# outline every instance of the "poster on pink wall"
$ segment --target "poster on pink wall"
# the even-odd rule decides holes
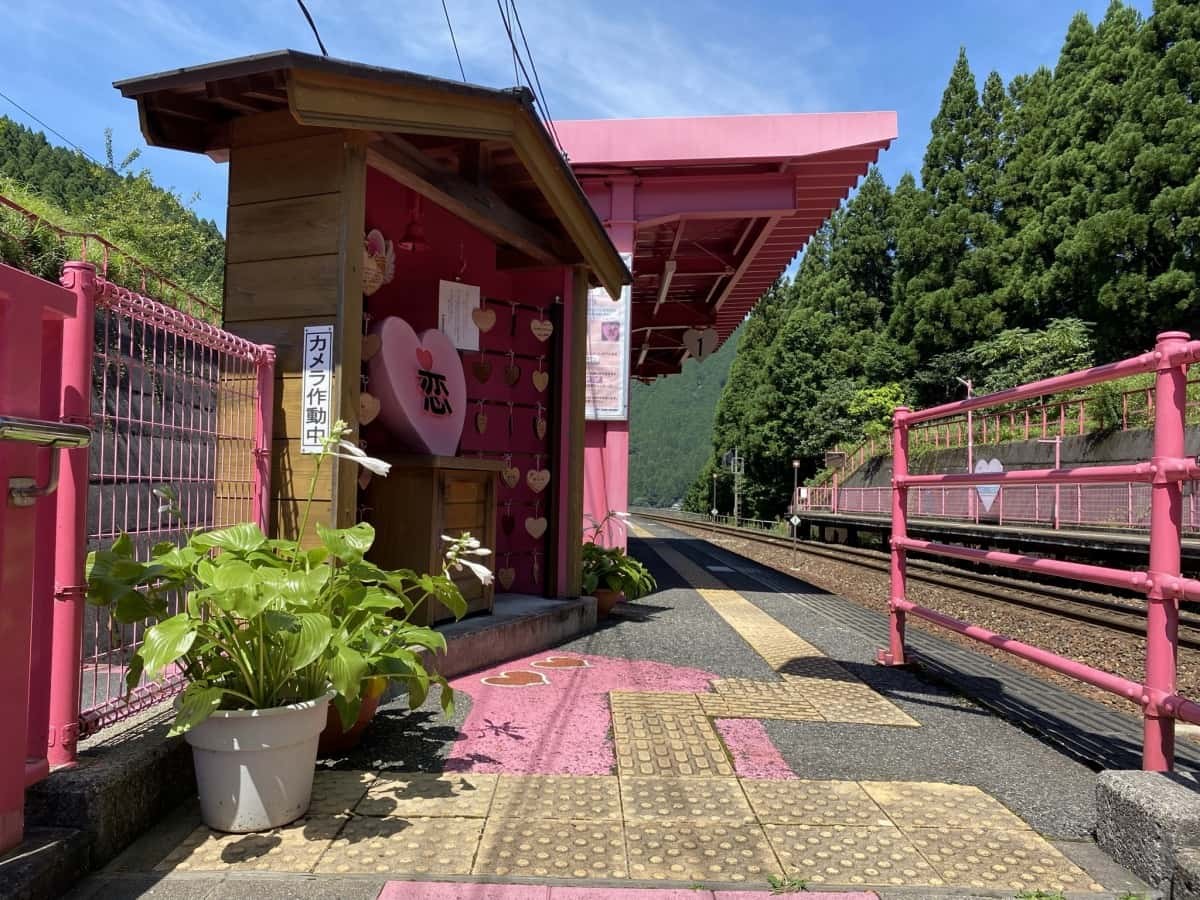
[[[631,317],[631,286],[624,285],[618,300],[613,300],[604,288],[591,289],[588,293],[585,415],[588,420],[605,421],[622,421],[628,419],[629,365]],[[622,254],[627,266],[632,265],[632,255]]]

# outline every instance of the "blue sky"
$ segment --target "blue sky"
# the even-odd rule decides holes
[[[880,161],[886,179],[893,184],[906,169],[918,170],[930,125],[959,46],[964,44],[979,82],[994,67],[1005,77],[1055,63],[1066,27],[1077,9],[1098,21],[1109,0],[849,0],[820,4],[790,0],[656,0],[519,0],[518,6],[553,116],[568,118],[897,109],[901,137]],[[0,36],[0,90],[98,158],[103,158],[103,129],[112,127],[117,158],[142,145],[134,106],[110,87],[113,80],[285,47],[315,51],[315,44],[294,0],[106,0],[83,4],[49,0],[6,0]],[[331,55],[454,78],[459,76],[439,0],[307,0]],[[496,87],[514,84],[512,60],[495,0],[447,0],[468,80]],[[141,159],[158,182],[195,201],[196,212],[223,225],[226,169],[203,157],[150,148]],[[0,99],[0,112],[34,126],[27,117]],[[1148,14],[1151,0],[1131,4]]]

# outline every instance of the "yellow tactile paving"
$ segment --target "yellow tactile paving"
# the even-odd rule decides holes
[[[302,820],[284,827],[254,834],[228,834],[214,831],[203,826],[195,830],[156,866],[157,870],[195,871],[237,870],[242,871],[311,872],[321,856],[348,820],[344,818],[321,816]]]
[[[903,830],[934,827],[1003,829],[1008,830],[1029,830],[1026,823],[995,799],[976,787],[951,784],[919,782],[861,782],[863,788],[875,803]]]
[[[823,717],[809,704],[799,697],[786,702],[773,702],[758,700],[750,697],[742,698],[723,697],[716,695],[698,695],[705,714],[712,718],[727,719],[745,718],[750,719],[767,719],[791,721],[824,721]]]
[[[649,531],[632,522],[627,520],[627,524],[629,532],[632,536],[639,538],[654,538],[654,535]]]
[[[611,691],[609,695],[610,706],[614,714],[629,712],[659,712],[668,711],[689,714],[695,714],[701,711],[695,695],[691,693],[663,692],[645,692]]]
[[[612,776],[538,775],[505,775],[498,778],[491,810],[491,818],[514,818],[527,820],[621,821],[620,793],[617,778]]]
[[[490,808],[497,781],[497,775],[407,773],[395,775],[383,774],[375,781],[354,809],[357,815],[412,817],[458,817],[481,818],[486,817]]]
[[[773,824],[846,825],[892,825],[879,806],[875,804],[859,784],[852,781],[770,780],[747,780],[741,782],[753,811],[760,822]]]
[[[326,770],[317,772],[314,778],[311,803],[307,815],[312,816],[349,814],[364,796],[376,779],[375,773],[357,770],[338,771]]]
[[[470,873],[484,823],[483,819],[449,818],[417,818],[356,816],[348,820],[338,837],[327,846],[314,871],[321,874],[466,875]]]
[[[782,870],[759,825],[730,825],[697,822],[631,823],[626,826],[630,878],[681,881],[719,881],[764,883],[769,875],[779,875]]]
[[[719,736],[697,702],[696,712],[617,711],[613,715],[613,739],[619,774],[627,776],[731,776],[735,774],[728,755]]]
[[[745,715],[753,708],[741,697],[736,701],[701,700],[706,713],[714,717],[808,719],[801,705],[786,703],[785,696],[799,696],[817,715],[810,718],[853,724],[919,727],[919,723],[852,674],[736,591],[702,586],[713,582],[715,576],[670,547],[655,547],[660,556],[691,584],[697,592],[783,679],[787,686],[780,691],[773,704],[763,709],[775,709],[776,715]]]
[[[893,826],[840,825],[768,824],[764,828],[771,845],[787,873],[797,875],[812,883],[873,886],[880,885],[908,886],[915,885],[937,886],[944,884],[943,879],[903,833]]]
[[[673,821],[743,823],[754,823],[755,816],[737,779],[714,777],[629,777],[621,779],[621,801],[625,821]]]
[[[939,872],[947,884],[966,887],[1056,890],[1061,891],[1103,891],[1103,887],[1035,832],[1024,830],[1005,830],[936,828],[908,830],[906,834],[922,854]]]
[[[478,852],[473,871],[480,875],[579,878],[627,878],[624,831],[620,822],[582,822],[491,818],[488,822]]]

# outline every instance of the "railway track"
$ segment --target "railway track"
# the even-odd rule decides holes
[[[907,567],[909,580],[964,592],[974,596],[1027,608],[1119,632],[1144,636],[1146,627],[1144,606],[1133,600],[1122,600],[1114,596],[1056,587],[1026,580],[990,575],[976,575],[958,568],[910,557]],[[887,574],[890,570],[889,555],[884,552],[840,546],[834,551],[828,545],[808,540],[796,540],[797,552]],[[635,516],[669,525],[681,525],[788,550],[794,545],[790,539],[764,533],[756,529],[739,528],[668,515],[638,511]],[[1200,616],[1187,612],[1180,612],[1179,647],[1200,651]]]

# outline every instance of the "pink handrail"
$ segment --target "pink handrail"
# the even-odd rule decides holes
[[[1185,455],[1184,439],[1188,404],[1186,366],[1200,359],[1200,344],[1181,331],[1159,334],[1155,350],[1129,359],[921,411],[897,408],[893,422],[893,466],[888,647],[876,656],[881,665],[904,665],[906,616],[912,615],[1131,700],[1143,708],[1143,769],[1170,772],[1174,762],[1174,719],[1200,722],[1200,706],[1176,694],[1179,598],[1200,597],[1200,582],[1181,576],[1182,482],[1200,479],[1200,464]],[[1154,448],[1151,460],[1130,465],[1080,467],[997,473],[910,475],[908,470],[909,430],[914,424],[1039,396],[1076,389],[1135,374],[1154,372]],[[1089,583],[1143,590],[1147,600],[1145,677],[1140,684],[915,604],[907,599],[906,569],[909,550],[1022,570],[1041,571]],[[1145,573],[911,539],[908,535],[909,488],[924,485],[997,485],[998,493],[1008,484],[1078,484],[1146,483],[1150,486],[1149,565]]]

